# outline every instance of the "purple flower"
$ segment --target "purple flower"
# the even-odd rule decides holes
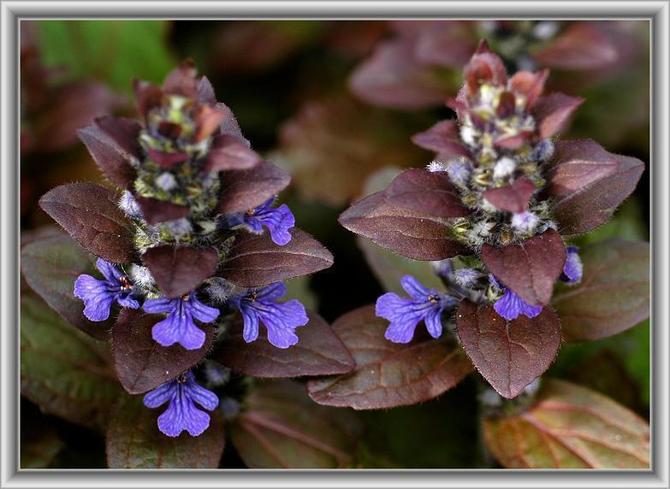
[[[410,297],[409,300],[394,293],[387,293],[378,298],[376,304],[376,315],[389,320],[390,324],[385,333],[385,338],[396,343],[408,343],[413,338],[415,329],[419,322],[423,320],[430,335],[436,339],[442,334],[442,326],[441,317],[444,310],[455,305],[457,301],[452,297],[436,290],[427,288],[412,276],[406,275],[401,280],[401,285]]]
[[[178,343],[189,351],[201,348],[205,342],[206,334],[195,325],[194,318],[203,323],[213,322],[219,315],[219,310],[205,305],[196,298],[195,293],[192,292],[184,297],[171,299],[164,297],[145,301],[143,308],[148,313],[167,313],[167,317],[153,326],[152,331],[152,337],[159,344],[166,347]]]
[[[74,286],[74,296],[82,300],[85,305],[83,313],[90,321],[103,321],[109,318],[111,307],[115,301],[123,307],[134,309],[140,308],[139,301],[132,297],[133,286],[127,277],[112,264],[99,257],[96,262],[96,266],[103,275],[105,280],[97,279],[87,274],[80,275],[76,280]]]
[[[286,286],[280,282],[258,289],[249,289],[245,294],[236,296],[231,299],[231,304],[241,312],[244,324],[243,337],[247,343],[252,342],[257,339],[259,332],[259,322],[263,323],[267,330],[268,341],[276,347],[284,349],[297,344],[299,339],[295,332],[296,328],[307,324],[309,320],[304,307],[298,300],[291,300],[284,303],[276,303],[286,292]]]
[[[574,246],[568,246],[566,249],[567,255],[562,274],[560,278],[565,283],[572,285],[581,282],[583,274],[583,265],[580,257],[578,253],[578,248]]]
[[[145,394],[143,401],[145,406],[154,410],[169,401],[168,407],[158,418],[158,426],[160,431],[169,437],[178,437],[184,429],[192,436],[200,436],[210,425],[210,415],[198,408],[196,404],[209,411],[215,410],[219,403],[219,399],[214,393],[197,384],[192,373],[189,371],[174,379]]]
[[[494,303],[494,309],[500,316],[509,321],[515,320],[522,314],[529,318],[533,318],[539,315],[543,309],[541,305],[531,305],[527,303],[511,290],[503,286],[497,281],[493,275],[489,275],[490,282],[494,287],[503,291],[503,296]]]
[[[295,224],[295,218],[287,205],[283,204],[275,208],[272,205],[275,199],[271,198],[261,205],[241,215],[240,219],[240,223],[252,233],[262,234],[264,225],[268,230],[272,240],[275,244],[282,246],[290,242],[291,238],[289,231]]]

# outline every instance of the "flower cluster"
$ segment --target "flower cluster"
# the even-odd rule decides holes
[[[199,385],[192,370],[211,348],[213,337],[220,343],[228,334],[231,314],[237,311],[243,324],[243,340],[248,343],[259,340],[259,323],[267,330],[267,342],[283,350],[298,343],[297,329],[309,322],[305,307],[297,300],[281,301],[287,290],[282,280],[324,269],[332,263],[332,255],[304,232],[295,229],[295,219],[286,204],[275,206],[276,195],[290,183],[288,175],[253,151],[241,131],[230,109],[215,99],[213,88],[206,78],[198,78],[191,62],[185,62],[168,75],[162,87],[138,81],[135,86],[140,121],[111,117],[98,118],[93,125],[78,132],[104,175],[122,189],[118,197],[105,188],[90,184],[73,184],[56,188],[42,198],[41,206],[86,249],[98,257],[96,265],[102,278],[83,273],[75,281],[73,294],[84,302],[83,316],[94,323],[109,320],[114,304],[136,315],[121,314],[112,331],[112,340],[120,323],[130,323],[130,328],[140,328],[141,309],[152,321],[146,333],[162,348],[169,348],[174,360],[165,371],[174,371],[173,378],[154,380],[144,404],[152,409],[168,402],[170,407],[157,419],[160,430],[168,436],[177,436],[184,430],[196,437],[209,425],[209,415],[195,405],[211,411],[219,404],[217,396]],[[314,257],[311,261],[294,258],[301,255]]]
[[[445,120],[412,138],[417,145],[435,152],[437,157],[424,169],[410,169],[397,176],[386,189],[358,201],[342,214],[339,221],[348,229],[408,258],[435,262],[434,269],[447,290],[428,289],[408,275],[400,282],[410,298],[387,292],[376,303],[376,315],[390,321],[385,337],[392,342],[407,343],[413,338],[416,325],[423,320],[431,337],[440,337],[444,325],[455,322],[462,345],[481,372],[498,389],[495,368],[485,357],[478,362],[481,344],[476,337],[503,320],[508,330],[532,323],[537,331],[546,330],[548,339],[542,367],[547,368],[559,347],[558,320],[549,305],[556,281],[575,286],[582,280],[583,265],[577,247],[565,245],[563,236],[581,234],[603,223],[634,189],[645,165],[636,159],[608,153],[591,140],[557,141],[556,136],[583,100],[558,93],[543,94],[548,71],[519,71],[509,78],[502,60],[483,41],[464,69],[464,83],[458,94],[446,104],[456,112],[457,120]],[[511,389],[509,381],[500,393],[511,398],[536,377],[536,373]]]

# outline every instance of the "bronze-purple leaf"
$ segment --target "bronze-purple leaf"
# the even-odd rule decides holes
[[[149,111],[161,104],[164,96],[163,91],[157,86],[149,82],[137,80],[134,80],[133,86],[137,103],[138,113],[145,119]]]
[[[135,199],[139,206],[142,212],[142,215],[149,224],[156,224],[167,221],[183,218],[189,215],[189,209],[188,207],[152,198],[136,196]]]
[[[136,256],[129,222],[117,204],[117,198],[113,191],[99,185],[91,183],[73,183],[56,187],[42,196],[39,202],[41,208],[48,214],[88,251],[99,257],[114,263],[125,263],[132,262]]]
[[[536,318],[528,318],[523,315],[512,321],[505,320],[490,306],[478,306],[467,300],[463,300],[457,311],[457,327],[461,344],[479,372],[501,396],[508,398],[516,397],[525,387],[549,368],[557,353],[561,342],[559,317],[546,306]]]
[[[432,339],[415,341],[408,345],[401,345],[390,342],[383,337],[389,322],[375,316],[374,306],[366,306],[350,312],[335,321],[333,329],[353,356],[356,367],[351,373],[312,380],[308,383],[308,393],[313,400],[321,404],[358,409],[380,409],[413,404],[434,398],[456,385],[472,370],[472,366],[460,347]]]
[[[512,184],[497,188],[488,189],[484,193],[484,198],[499,210],[516,213],[520,213],[527,210],[529,201],[536,189],[535,185],[528,177],[519,177]]]
[[[553,217],[559,222],[561,232],[565,234],[576,234],[586,232],[606,222],[617,208],[634,190],[644,170],[644,163],[635,158],[609,153],[592,140],[567,140],[556,143],[555,157],[548,173],[547,194],[553,199],[552,206]]]
[[[214,336],[214,329],[207,325],[200,326],[205,329],[206,335],[205,344],[198,350],[187,350],[177,344],[169,347],[163,347],[153,340],[151,331],[153,326],[163,318],[162,316],[145,314],[137,310],[123,309],[116,323],[112,329],[112,349],[114,365],[118,378],[125,390],[131,394],[142,394],[176,377],[196,364],[206,355],[212,344]]]
[[[220,173],[221,189],[221,197],[219,203],[219,211],[223,214],[247,211],[260,205],[287,187],[290,182],[290,177],[287,172],[268,162],[262,161],[252,168],[244,170],[233,170]]]
[[[432,172],[422,169],[409,169],[398,175],[391,183],[384,193],[386,201],[389,205],[399,207],[440,218],[448,218],[463,217],[469,215],[469,210],[462,205],[460,197],[452,185],[446,172]]]
[[[189,159],[189,155],[185,152],[180,151],[174,152],[167,152],[151,149],[150,148],[147,152],[150,159],[161,167],[168,169],[173,167],[184,162]]]
[[[248,233],[238,235],[225,261],[220,268],[219,275],[234,284],[243,287],[257,287],[292,278],[317,272],[331,266],[333,262],[333,256],[329,251],[307,233],[295,228],[291,230],[292,239],[287,245],[281,246],[275,244],[267,233],[260,235]]]
[[[355,367],[351,355],[329,325],[318,314],[310,312],[308,324],[296,330],[299,340],[298,344],[288,349],[279,349],[270,344],[263,335],[253,342],[247,344],[243,339],[241,321],[236,321],[230,335],[216,351],[214,357],[222,364],[243,375],[268,378],[285,378],[305,376],[342,374],[350,371]]]
[[[411,139],[413,143],[425,149],[434,151],[444,157],[453,157],[462,156],[469,157],[469,150],[461,143],[457,122],[453,120],[445,120],[437,123],[427,130],[413,135]]]
[[[172,298],[179,297],[192,291],[208,278],[215,274],[218,262],[218,254],[215,248],[199,248],[184,246],[163,245],[148,249],[141,259],[149,269],[159,288],[166,297]]]
[[[512,91],[518,93],[525,95],[526,99],[526,108],[531,109],[544,90],[544,86],[549,74],[549,70],[545,69],[538,72],[519,71],[512,76],[509,80],[509,85]]]
[[[141,159],[141,151],[137,139],[141,126],[136,122],[126,118],[103,117],[95,120],[95,124],[77,131],[79,138],[83,141],[94,160],[104,175],[112,182],[123,188],[129,187],[135,179],[136,173],[131,162]]]
[[[539,134],[541,138],[549,138],[562,130],[577,107],[583,103],[584,99],[577,97],[568,96],[561,93],[553,93],[546,96],[543,96],[538,99],[532,111],[538,123]]]
[[[370,239],[375,243],[399,254],[417,260],[439,260],[457,255],[463,250],[461,245],[449,238],[449,231],[450,225],[447,220],[392,205],[387,200],[383,192],[377,192],[354,203],[344,212],[339,217],[340,224],[350,231]]]
[[[245,141],[247,140],[244,137],[237,121],[232,111],[229,107],[219,101],[216,105],[217,109],[224,114],[224,117],[220,124],[220,130],[221,134],[233,136]]]
[[[201,103],[209,104],[212,105],[216,104],[216,98],[214,89],[210,81],[206,76],[202,76],[198,82],[197,89],[197,100]]]
[[[106,340],[109,336],[109,331],[114,321],[110,319],[103,322],[91,322],[83,315],[84,303],[73,295],[74,283],[78,276],[85,273],[95,276],[99,276],[93,265],[89,255],[77,245],[74,241],[59,230],[57,235],[35,240],[24,246],[21,251],[21,266],[24,278],[30,287],[41,296],[48,305],[70,323],[82,331],[98,339]]]
[[[583,264],[583,277],[580,285],[560,287],[555,295],[552,303],[561,317],[562,336],[569,341],[594,340],[611,336],[632,327],[650,316],[650,260],[648,243],[639,241],[625,241],[616,239],[600,242],[580,250],[580,254]]]
[[[225,134],[221,134],[213,139],[205,164],[205,170],[209,172],[214,172],[226,170],[244,170],[252,168],[261,162],[260,156],[249,147],[246,140],[242,140],[237,137]]]
[[[164,92],[171,94],[179,95],[190,98],[196,96],[198,88],[198,82],[196,78],[197,70],[194,62],[190,59],[186,59],[180,63],[180,65],[169,72],[165,79],[162,87]]]
[[[507,287],[513,291],[529,304],[533,305],[549,303],[555,282],[561,274],[566,258],[565,246],[561,237],[555,230],[549,229],[543,233],[528,239],[519,244],[514,244],[499,248],[486,244],[482,248],[482,260],[490,272]]]

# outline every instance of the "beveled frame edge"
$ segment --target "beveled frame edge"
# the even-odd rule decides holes
[[[0,142],[0,226],[2,245],[0,256],[0,394],[0,487],[152,487],[276,487],[461,487],[465,488],[588,487],[616,488],[625,487],[668,488],[668,448],[669,316],[668,296],[670,291],[668,269],[670,250],[669,227],[670,207],[668,91],[670,86],[668,71],[668,32],[670,7],[666,1],[547,1],[542,3],[525,1],[454,1],[439,3],[428,1],[399,2],[351,1],[239,1],[225,2],[197,1],[111,1],[85,2],[72,0],[63,2],[43,1],[7,1],[0,4],[2,82],[0,86]],[[373,470],[303,471],[245,470],[210,471],[182,470],[161,471],[77,470],[19,471],[16,446],[19,391],[17,356],[19,346],[18,307],[19,184],[18,157],[19,142],[18,23],[23,19],[67,18],[168,18],[172,19],[251,18],[331,19],[356,18],[492,18],[496,17],[517,18],[630,18],[650,20],[652,49],[651,158],[652,279],[654,300],[652,307],[652,471],[482,470]]]

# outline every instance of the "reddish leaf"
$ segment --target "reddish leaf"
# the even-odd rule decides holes
[[[471,37],[471,26],[468,22],[450,21],[445,22],[435,21],[426,26],[427,22],[421,22],[415,49],[417,59],[422,63],[438,65],[442,67],[461,69],[468,61],[477,47]]]
[[[160,105],[164,95],[161,89],[151,83],[144,81],[134,80],[133,85],[137,102],[138,112],[145,119],[150,110]]]
[[[386,200],[390,205],[400,207],[432,216],[446,218],[463,217],[468,215],[469,211],[462,205],[460,197],[452,185],[446,172],[432,172],[422,169],[409,169],[398,175],[391,183],[384,193]]]
[[[177,151],[179,152],[165,152],[157,150],[152,149],[148,149],[147,152],[150,159],[161,167],[164,168],[169,169],[188,160],[190,156],[185,152]]]
[[[199,350],[187,350],[179,345],[173,345],[169,347],[163,347],[153,340],[151,330],[154,324],[164,318],[159,315],[152,315],[144,314],[138,310],[122,309],[118,319],[112,330],[112,349],[114,365],[118,378],[125,390],[131,394],[142,394],[176,377],[196,364],[206,355],[212,344],[214,336],[214,329],[208,325],[199,326],[206,332],[206,339],[204,344]]]
[[[375,316],[374,306],[367,306],[347,313],[334,322],[333,329],[354,357],[356,368],[351,373],[314,380],[308,382],[308,393],[313,400],[321,404],[358,409],[378,409],[413,404],[434,398],[456,385],[472,370],[472,366],[459,347],[431,339],[426,341],[416,341],[408,345],[401,345],[390,342],[383,337],[389,322]]]
[[[650,316],[650,260],[648,243],[636,241],[608,240],[580,250],[580,256],[583,262],[583,278],[580,285],[560,288],[552,302],[560,316],[563,336],[567,341],[594,340],[614,335],[634,326]]]
[[[42,209],[48,214],[87,250],[97,256],[114,263],[127,263],[133,261],[135,252],[129,223],[122,211],[118,208],[116,196],[111,190],[92,183],[71,183],[54,188],[41,197],[39,203]]]
[[[189,98],[196,97],[198,86],[198,82],[196,79],[197,71],[194,62],[189,59],[183,61],[180,65],[169,72],[164,81],[162,88],[165,93],[180,95]]]
[[[585,100],[579,97],[573,97],[558,93],[554,93],[549,95],[540,97],[534,106],[532,111],[538,124],[539,134],[541,138],[548,138],[559,132],[564,128],[572,114],[576,109]]]
[[[634,190],[644,170],[644,163],[638,159],[609,153],[592,140],[575,140],[573,141],[559,141],[556,145],[555,157],[548,176],[547,194],[553,198],[552,209],[555,219],[559,222],[561,232],[565,234],[576,234],[586,232],[604,223],[610,218],[614,211]]]
[[[194,117],[196,128],[195,130],[194,141],[202,141],[214,133],[225,122],[228,117],[228,113],[217,106],[213,107],[206,105],[201,105],[198,109]]]
[[[143,405],[142,398],[125,396],[117,403],[111,417],[105,439],[108,468],[115,469],[217,469],[225,446],[224,425],[219,412],[208,413],[211,417],[208,429],[201,436],[194,437],[184,434],[175,438],[167,437],[158,430],[156,419],[161,410],[150,410]]]
[[[449,238],[449,224],[447,220],[432,217],[432,216],[391,205],[386,199],[384,192],[377,192],[356,202],[339,216],[339,223],[350,231],[371,239],[374,243],[407,257],[419,260],[439,260],[457,255],[462,251],[462,247],[456,242]]]
[[[144,264],[148,267],[158,286],[165,296],[172,298],[181,296],[190,292],[200,285],[203,281],[212,276],[216,272],[218,261],[218,254],[215,248],[196,248],[190,247],[164,245],[148,249],[142,258]]]
[[[437,123],[427,130],[413,135],[411,139],[417,145],[425,149],[432,150],[439,154],[444,158],[461,156],[470,157],[469,150],[461,143],[457,122],[453,120],[445,120]]]
[[[179,219],[188,216],[190,211],[188,207],[157,199],[137,196],[134,198],[140,207],[144,218],[149,224],[156,224],[167,221]]]
[[[557,353],[561,342],[559,318],[554,312],[545,307],[538,317],[530,318],[522,315],[513,321],[508,321],[498,315],[492,306],[478,306],[465,299],[459,307],[457,313],[457,322],[458,334],[464,349],[480,373],[498,393],[507,398],[516,397],[525,387],[549,368]]]
[[[502,465],[508,468],[566,468],[631,469],[648,468],[650,464],[649,425],[635,414],[607,397],[585,388],[563,381],[548,379],[543,381],[543,385],[533,405],[526,411],[515,415],[483,420],[484,437],[488,448]]]
[[[310,321],[307,325],[296,330],[299,337],[298,344],[288,349],[279,349],[268,343],[266,338],[262,337],[251,343],[246,343],[242,337],[242,322],[237,320],[231,334],[216,352],[215,357],[218,361],[237,372],[249,376],[269,378],[297,377],[309,375],[322,375],[343,374],[355,368],[351,355],[326,322],[315,313],[309,313]]]
[[[504,86],[507,81],[507,74],[504,64],[499,56],[491,52],[486,43],[486,41],[482,41],[476,52],[465,67],[463,75],[470,93],[474,93],[484,83],[496,86]]]
[[[509,83],[510,89],[516,93],[523,94],[526,98],[525,108],[531,109],[544,90],[544,86],[549,74],[549,70],[545,69],[534,73],[527,71],[518,71],[510,78]]]
[[[558,68],[570,70],[581,69],[591,70],[606,67],[618,61],[619,55],[616,45],[609,40],[607,36],[592,23],[584,22],[573,22],[563,32],[533,56],[541,65],[553,68]]]
[[[405,109],[416,109],[428,107],[441,103],[445,98],[448,90],[429,66],[422,65],[416,61],[413,46],[401,38],[380,43],[376,48],[372,56],[356,68],[349,81],[350,89],[356,96],[365,101],[378,106]]]
[[[536,189],[535,185],[528,177],[519,177],[511,185],[507,185],[503,187],[489,189],[484,192],[484,198],[488,201],[495,207],[500,210],[516,213],[520,213],[527,210],[529,201]]]
[[[198,82],[197,89],[197,100],[201,103],[209,104],[212,105],[216,104],[216,98],[214,89],[210,81],[206,76],[202,76]]]
[[[220,132],[225,135],[233,136],[246,141],[242,133],[238,123],[232,111],[229,107],[224,104],[219,102],[220,103],[216,103],[216,108],[225,115],[220,124]]]
[[[220,276],[241,287],[257,287],[292,278],[317,272],[331,266],[333,262],[333,255],[317,241],[304,231],[295,228],[291,230],[292,238],[288,244],[283,246],[275,245],[267,233],[260,235],[248,233],[238,235],[219,272]]]
[[[283,170],[268,162],[262,161],[252,168],[244,170],[233,170],[220,173],[221,189],[221,197],[219,203],[219,211],[223,214],[247,211],[263,203],[286,188],[290,182],[290,176]]]
[[[90,258],[73,240],[59,232],[58,235],[34,241],[24,246],[21,251],[21,266],[24,277],[29,286],[43,298],[47,304],[71,324],[86,333],[98,339],[107,339],[113,322],[112,318],[103,322],[91,322],[83,315],[84,303],[73,295],[74,283],[79,274],[87,273],[96,276],[101,276],[94,268]]]
[[[512,290],[526,302],[532,305],[541,304],[548,304],[551,299],[554,284],[562,272],[566,257],[565,246],[561,237],[555,230],[550,229],[521,243],[498,248],[485,244],[482,248],[482,259],[488,270],[496,276],[504,285]]]
[[[96,119],[95,124],[77,131],[79,138],[83,141],[99,168],[108,179],[123,188],[129,187],[133,182],[136,176],[135,169],[131,166],[131,161],[135,161],[141,158],[141,149],[137,143],[137,139],[141,126],[134,121],[128,119],[108,117]]]
[[[246,398],[243,412],[233,422],[231,436],[232,442],[246,465],[252,468],[340,468],[350,466],[357,442],[360,426],[358,420],[350,412],[319,406],[310,401],[305,394],[303,386],[295,382],[281,381],[257,385]]]
[[[249,148],[246,141],[230,135],[223,134],[216,137],[213,141],[205,163],[205,170],[209,172],[227,170],[244,170],[252,168],[261,162],[261,158],[256,152]]]

